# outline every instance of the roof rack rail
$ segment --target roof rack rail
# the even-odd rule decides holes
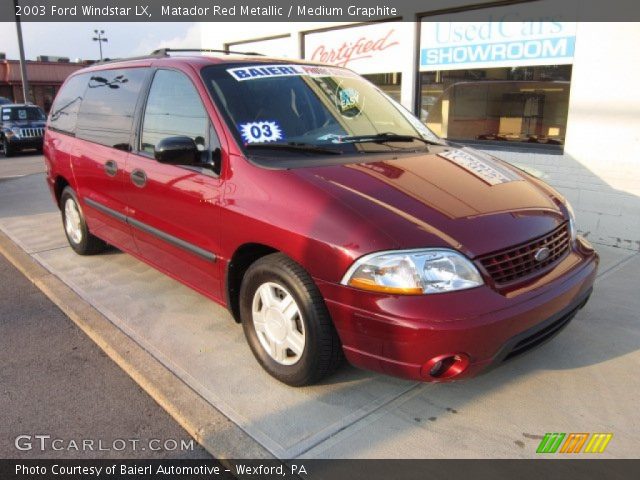
[[[182,49],[162,48],[154,50],[151,54],[139,56],[109,59],[109,58],[100,61],[96,61],[93,65],[99,65],[118,62],[137,60],[142,60],[152,58],[157,58],[168,57],[170,52],[211,52],[216,53],[231,54],[255,56],[264,56],[263,54],[255,52],[243,52],[230,50],[214,49]]]
[[[99,65],[118,62],[138,60],[142,60],[152,58],[158,58],[162,57],[167,56],[166,53],[162,52],[161,50],[157,50],[148,55],[135,56],[131,57],[117,58],[108,58],[94,62],[93,65]]]
[[[256,56],[263,56],[265,55],[255,52],[245,52],[229,50],[217,49],[179,48],[181,49],[165,48],[154,50],[151,54],[151,56],[167,56],[169,52],[206,52],[213,53],[234,54]]]

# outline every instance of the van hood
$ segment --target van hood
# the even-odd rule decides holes
[[[353,163],[296,169],[292,171],[324,190],[377,227],[396,242],[395,248],[446,247],[454,248],[472,257],[496,251],[522,243],[547,233],[566,221],[562,197],[544,183],[489,155],[472,149],[434,146],[429,153],[392,155],[369,163]]]

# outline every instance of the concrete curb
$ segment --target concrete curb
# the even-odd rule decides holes
[[[217,409],[207,402],[143,348],[123,332],[57,277],[47,270],[12,241],[7,235],[0,231],[0,252],[56,305],[123,370],[166,411],[200,444],[213,456],[219,460],[248,458],[255,459],[276,459],[272,454]]]

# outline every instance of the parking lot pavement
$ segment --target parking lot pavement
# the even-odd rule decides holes
[[[0,179],[7,178],[13,178],[31,174],[44,172],[45,170],[44,157],[40,154],[29,151],[24,152],[19,152],[13,157],[6,158],[3,154],[0,154]]]
[[[158,405],[65,316],[51,301],[0,255],[0,384],[0,458],[210,458],[207,452],[196,442]],[[83,441],[92,441],[85,451]],[[18,436],[26,436],[18,440],[19,451],[15,444]],[[40,440],[36,435],[51,437]]]
[[[323,384],[298,390],[284,386],[265,374],[253,359],[239,327],[232,322],[226,310],[127,255],[114,250],[95,257],[77,257],[66,245],[59,219],[40,174],[0,183],[0,228],[20,246],[152,354],[176,375],[276,456],[283,458],[368,457],[415,458],[467,457],[531,458],[545,432],[612,432],[614,436],[603,457],[636,457],[640,442],[637,408],[640,381],[635,373],[640,366],[638,315],[640,300],[636,293],[640,274],[640,256],[634,252],[601,246],[602,265],[593,298],[560,336],[539,349],[474,380],[452,384],[418,384],[358,370],[347,366]]]
[[[358,457],[393,457],[394,452],[406,452],[411,458],[421,458],[427,451],[429,457],[447,458],[451,456],[479,458],[494,457],[532,457],[545,432],[612,432],[614,437],[605,453],[607,457],[637,458],[640,445],[638,405],[640,398],[640,386],[635,371],[640,365],[639,341],[640,303],[637,297],[637,286],[640,279],[640,256],[635,256],[601,276],[590,302],[558,337],[537,350],[485,375],[468,382],[424,386],[401,398],[308,452],[306,456],[327,458]],[[605,259],[610,251],[603,249]]]

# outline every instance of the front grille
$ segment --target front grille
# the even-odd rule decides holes
[[[21,128],[20,131],[20,137],[23,138],[33,138],[42,137],[44,134],[44,128],[39,127],[37,128]]]
[[[565,223],[548,234],[526,243],[478,258],[481,264],[496,284],[506,284],[529,276],[547,269],[559,260],[569,249],[570,242],[569,224]],[[536,260],[535,255],[540,249],[545,247],[549,249],[549,256],[545,259],[540,261]]]

